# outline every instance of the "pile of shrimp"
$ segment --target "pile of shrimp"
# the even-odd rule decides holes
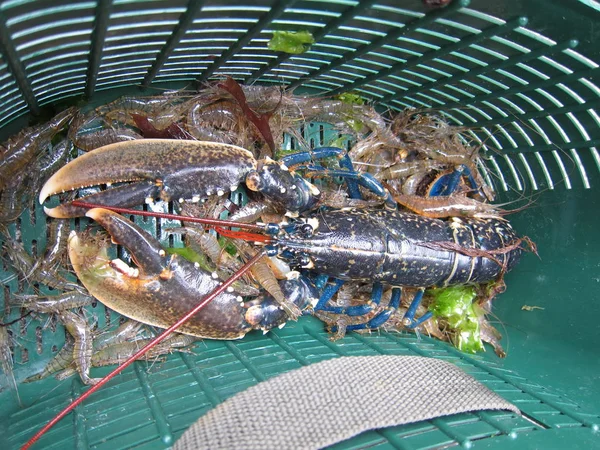
[[[89,374],[91,367],[117,363],[131,355],[155,333],[147,327],[128,320],[112,330],[98,330],[88,307],[95,301],[69,271],[66,255],[66,241],[70,223],[63,220],[49,221],[47,248],[36,257],[26,251],[13,225],[27,207],[33,213],[38,192],[45,181],[59,168],[82,153],[113,143],[135,139],[160,138],[211,141],[236,145],[251,150],[257,158],[276,157],[286,151],[312,150],[302,131],[308,123],[323,123],[337,139],[321,145],[334,145],[347,141],[349,153],[357,170],[370,173],[387,186],[400,203],[421,214],[427,214],[427,208],[416,209],[415,202],[427,203],[427,186],[439,176],[465,166],[476,181],[477,189],[462,182],[452,204],[472,202],[487,214],[497,214],[487,202],[493,199],[493,191],[485,182],[478,169],[480,162],[476,146],[471,146],[460,128],[449,126],[442,118],[409,110],[393,115],[381,114],[374,106],[343,97],[329,98],[296,95],[279,86],[242,86],[230,78],[194,91],[166,92],[160,95],[140,97],[127,96],[95,108],[69,108],[45,123],[25,129],[0,146],[0,234],[4,266],[12,276],[5,280],[5,309],[9,310],[8,303],[24,317],[30,316],[46,323],[62,323],[66,331],[66,344],[40,373],[32,375],[27,382],[55,374],[62,379],[77,372],[87,385],[96,382]],[[247,244],[221,237],[194,226],[185,224],[170,232],[183,234],[186,244],[211,269],[228,276],[256,251]],[[281,213],[263,202],[253,201],[250,193],[250,202],[243,208],[227,199],[217,199],[209,205],[183,205],[182,214],[219,217],[226,210],[232,220],[273,222],[281,220]],[[366,200],[349,199],[340,183],[319,179],[324,205],[337,208],[380,206],[381,200],[366,193]],[[250,276],[243,280],[247,296],[256,296],[260,285],[277,299],[281,296],[276,279],[280,269],[266,263],[257,265]],[[0,356],[3,370],[11,386],[12,372],[11,348],[17,344],[10,335],[7,318],[0,317]],[[339,305],[359,304],[369,300],[371,285],[350,282],[332,299]],[[442,319],[433,318],[414,331],[452,342],[453,335]],[[145,357],[151,359],[189,346],[195,339],[177,335]],[[481,322],[482,338],[493,345],[499,355],[503,354],[498,334],[482,315]],[[344,326],[366,318],[321,316],[322,320],[338,329],[333,339],[344,336]],[[407,305],[403,304],[384,329],[404,331],[401,319]],[[10,293],[7,283],[14,277],[19,278],[19,292]],[[489,309],[490,299],[482,295],[476,300]],[[428,296],[416,317],[428,312]],[[54,295],[44,295],[40,286],[52,289]],[[380,305],[383,309],[390,294],[386,292]]]

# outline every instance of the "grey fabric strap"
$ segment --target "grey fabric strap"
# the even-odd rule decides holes
[[[210,411],[194,423],[174,445],[174,450],[207,449],[316,449],[342,441],[367,430],[409,423],[462,412],[487,409],[506,409],[519,413],[518,409],[452,364],[438,359],[410,356],[367,356],[363,357],[342,357],[314,364],[280,375],[240,392]]]

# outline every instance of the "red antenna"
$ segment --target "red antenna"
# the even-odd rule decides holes
[[[176,214],[163,213],[159,212],[138,210],[134,209],[111,206],[91,203],[79,200],[72,201],[73,206],[92,209],[93,208],[103,208],[122,214],[128,214],[148,217],[152,217],[203,224],[211,226],[230,227],[234,227],[265,232],[265,227],[261,225],[240,223],[234,221],[215,219],[191,217],[192,216],[183,216]]]

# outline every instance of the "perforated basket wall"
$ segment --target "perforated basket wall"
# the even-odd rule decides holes
[[[486,180],[507,200],[522,195],[534,200],[528,209],[510,219],[516,229],[536,241],[541,258],[530,255],[505,279],[509,290],[496,301],[498,320],[503,324],[508,357],[501,361],[491,352],[471,357],[432,339],[406,334],[350,335],[333,344],[318,320],[307,317],[265,336],[253,333],[236,342],[206,341],[197,345],[194,354],[176,354],[157,364],[136,363],[48,433],[37,448],[165,448],[204,412],[242,389],[277,374],[321,360],[344,355],[417,354],[450,360],[522,409],[523,417],[503,412],[464,414],[412,425],[373,431],[341,444],[338,448],[438,448],[459,445],[502,449],[511,444],[519,448],[591,448],[600,445],[596,424],[599,420],[598,298],[600,249],[598,192],[600,160],[596,146],[600,143],[599,33],[600,7],[596,0],[454,1],[441,9],[417,0],[255,1],[247,5],[232,1],[135,1],[131,0],[69,1],[12,0],[0,3],[0,136],[2,140],[25,126],[35,116],[45,117],[69,104],[101,104],[122,95],[156,94],[157,90],[190,87],[229,75],[243,83],[284,84],[303,92],[330,95],[353,91],[384,109],[420,108],[441,114],[451,123],[464,126],[483,148]],[[84,388],[76,378],[62,383],[49,379],[34,384],[19,384],[22,408],[8,390],[0,391],[0,447],[17,448]],[[64,331],[24,319],[10,327],[18,382],[41,368],[64,343]],[[46,244],[46,217],[41,209],[24,212],[10,230],[33,252]],[[317,41],[306,53],[296,56],[270,51],[266,46],[274,30],[311,31]],[[322,145],[328,131],[313,123],[303,131],[310,144]],[[17,280],[5,281],[0,296],[0,311],[19,286]],[[92,310],[100,327],[119,318],[99,305]],[[5,309],[4,321],[15,319],[20,311]],[[0,267],[0,280],[10,279],[10,267]],[[147,229],[156,230],[154,222],[140,221]],[[543,308],[530,311],[520,309],[525,305]],[[109,372],[96,369],[94,377]]]

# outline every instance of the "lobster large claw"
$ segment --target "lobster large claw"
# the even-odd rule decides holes
[[[56,172],[44,185],[39,195],[39,200],[42,204],[49,196],[63,192],[96,185],[129,182],[120,186],[103,191],[85,198],[86,201],[94,204],[127,207],[138,205],[156,198],[167,201],[185,199],[197,201],[214,194],[219,195],[235,190],[257,166],[257,162],[251,152],[240,147],[226,144],[208,142],[152,139],[145,139],[111,144],[80,156]],[[85,215],[86,209],[66,203],[51,209],[45,208],[47,215],[58,218],[67,218]]]
[[[123,245],[129,251],[136,266],[132,267],[119,259],[110,259],[107,254],[108,240],[86,232],[80,233],[72,232],[69,238],[68,247],[70,260],[78,277],[91,294],[108,307],[129,318],[161,328],[168,328],[196,306],[202,298],[214,291],[221,283],[216,273],[209,273],[197,265],[176,254],[168,255],[155,238],[121,215],[102,208],[93,208],[85,214],[105,228],[113,242]],[[179,328],[179,332],[204,338],[221,339],[239,339],[252,329],[267,331],[286,322],[288,317],[273,297],[265,294],[246,302],[234,291],[229,289],[210,302],[188,322]],[[280,286],[287,299],[301,309],[316,301],[319,294],[309,281],[301,277],[295,280],[280,281]]]
[[[88,211],[87,215],[105,228],[114,242],[124,245],[131,254],[137,268],[132,267],[119,259],[110,259],[107,254],[108,241],[89,234],[72,232],[69,238],[69,258],[78,277],[91,294],[108,307],[129,318],[158,327],[167,328],[188,312],[205,296],[213,291],[221,283],[216,277],[177,255],[168,255],[154,238],[124,217],[105,209],[96,208]],[[245,311],[241,298],[234,292],[225,292],[213,300],[192,319],[178,330],[183,333],[205,338],[226,339],[237,339],[245,335],[253,327],[244,319]]]

